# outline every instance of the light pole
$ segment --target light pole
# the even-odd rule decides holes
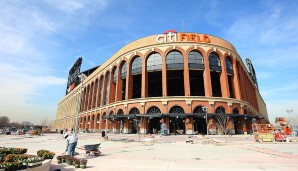
[[[79,97],[77,101],[77,110],[76,114],[75,127],[75,136],[77,135],[78,131],[78,118],[80,110],[81,100],[83,85],[84,80],[88,77],[83,73],[81,73],[78,77],[80,78],[81,82],[80,92]]]
[[[290,109],[287,109],[286,111],[289,115],[289,120],[288,118],[289,121],[288,122],[291,129],[291,131],[295,130],[294,125],[291,118],[291,112],[292,114],[294,110]]]
[[[206,125],[207,131],[206,129],[207,135],[208,136],[209,136],[208,125],[208,116],[207,118],[208,114],[207,116],[208,112],[208,106],[204,106],[203,108],[202,106],[202,109],[205,113]]]

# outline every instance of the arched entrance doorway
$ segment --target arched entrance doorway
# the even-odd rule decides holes
[[[238,115],[240,116],[234,118],[233,123],[234,121],[235,134],[241,134],[243,133],[242,128],[243,127],[241,123],[241,120],[243,120],[243,116],[242,116]],[[239,112],[237,108],[233,109],[233,114],[239,114]]]
[[[215,121],[210,127],[209,132],[211,128],[212,130],[212,132],[214,132],[215,135],[217,131],[217,134],[226,135],[227,133],[227,128],[228,124],[229,116],[228,117],[225,111],[225,108],[221,106],[220,106],[216,108],[215,113],[216,113],[215,116]]]
[[[169,114],[170,112],[170,134],[184,134],[185,132],[185,115],[186,117],[184,110],[179,106],[175,106],[171,108]]]
[[[134,134],[138,133],[139,127],[140,127],[139,124],[139,120],[134,117],[132,118],[130,118],[128,119],[129,123],[128,121],[129,126],[128,126],[130,129],[130,126],[132,131],[130,132]],[[140,114],[139,110],[136,108],[132,108],[129,113],[131,116],[131,114],[133,115]]]
[[[161,129],[161,121],[160,123],[161,118],[160,116],[161,112],[160,109],[154,106],[155,107],[150,107],[147,112],[148,116],[149,115],[148,119],[149,127],[149,133],[153,134],[158,133]]]
[[[124,120],[125,116],[124,113],[122,109],[119,109],[117,113],[116,119],[118,119],[119,129],[119,133],[124,133],[124,129],[125,119]]]
[[[200,134],[207,134],[206,116],[206,115],[204,111],[203,112],[203,108],[202,106],[198,106],[194,109],[193,114],[194,112],[194,132]]]

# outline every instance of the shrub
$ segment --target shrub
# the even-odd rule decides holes
[[[81,165],[86,165],[87,164],[87,160],[86,159],[82,159],[80,162]]]
[[[39,150],[38,152],[37,150],[37,154],[40,158],[41,157],[45,159],[54,159],[52,158],[56,155],[55,154],[54,152],[51,152],[47,150]]]

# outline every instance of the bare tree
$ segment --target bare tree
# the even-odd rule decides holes
[[[141,123],[145,122],[144,121],[144,117],[139,117],[141,118],[137,118],[133,119],[133,125],[136,130],[137,130],[137,134],[139,135],[139,142],[140,140],[140,127]]]
[[[33,124],[28,121],[22,121],[21,124],[23,126],[32,126]]]
[[[48,122],[47,118],[44,118],[41,122],[41,126],[46,127],[44,126],[48,126]]]
[[[226,136],[228,132],[228,131],[227,127],[228,129],[229,118],[225,112],[221,111],[219,112],[215,115],[216,117],[216,121],[217,119],[216,124],[217,128],[220,134],[224,134]]]
[[[8,117],[6,116],[0,116],[0,127],[5,127],[9,126],[10,121]]]

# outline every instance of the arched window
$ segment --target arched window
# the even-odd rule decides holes
[[[190,69],[204,69],[204,61],[202,56],[201,53],[200,53],[196,51],[191,51],[190,53],[189,51],[188,58],[188,65]]]
[[[121,79],[122,79],[126,78],[127,64],[125,61],[122,65],[121,70],[121,74],[120,75]]]
[[[107,116],[105,112],[102,114],[102,118],[104,119],[107,119]]]
[[[237,108],[234,108],[233,110],[233,114],[239,114],[239,112]]]
[[[209,64],[210,70],[221,71],[222,69],[221,70],[221,65],[220,60],[217,54],[215,53],[211,53],[209,56]]]
[[[119,109],[117,113],[117,115],[124,115],[124,113],[122,109]]]
[[[184,85],[184,72],[183,67],[184,69],[183,57],[181,53],[177,51],[172,51],[167,55],[166,59],[167,75],[167,95],[170,96],[185,96]],[[189,96],[189,94],[185,95],[188,96]]]
[[[170,113],[184,113],[184,111],[182,107],[178,106],[175,106],[171,108],[169,112]]]
[[[116,83],[117,79],[117,67],[115,67],[113,71],[113,81],[112,79],[113,83]]]
[[[225,61],[226,63],[226,69],[228,74],[233,74],[233,70],[232,63],[229,57],[226,57]]]
[[[158,70],[161,70],[162,68],[162,61],[161,57],[159,53],[154,53],[150,55],[147,61],[147,71],[150,72]]]
[[[97,118],[97,123],[100,123],[100,115],[98,113]]]
[[[216,112],[214,113],[225,113],[225,109],[221,106],[216,108]]]
[[[140,113],[138,109],[136,108],[132,108],[129,113],[130,114],[139,114]]]
[[[183,69],[184,67],[183,57],[181,53],[177,51],[173,51],[169,53],[166,58],[167,69]]]
[[[147,113],[153,114],[157,114],[161,113],[160,109],[158,107],[152,106],[154,107],[150,107],[147,111]]]
[[[136,57],[138,58],[135,58],[132,64],[132,69],[131,74],[134,75],[142,73],[142,61],[141,57]]]
[[[114,112],[112,110],[109,115],[109,119],[114,119],[115,115],[114,117]]]
[[[205,113],[203,110],[202,106],[198,106],[194,109],[193,113]]]

